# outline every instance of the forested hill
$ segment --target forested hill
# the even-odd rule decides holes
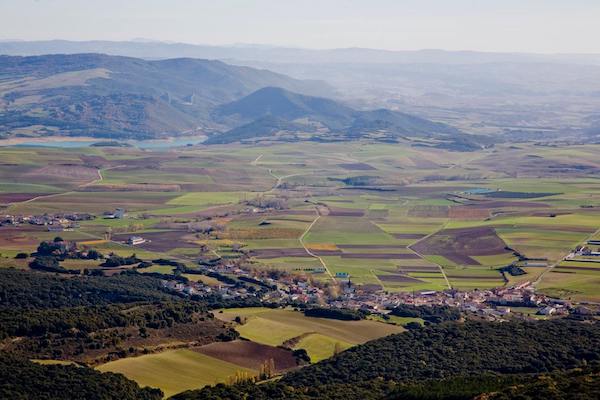
[[[442,378],[460,374],[468,375],[482,373],[520,374],[572,369],[600,359],[600,323],[588,324],[557,320],[532,323],[520,322],[493,324],[484,322],[448,323],[386,337],[348,350],[331,359],[303,369],[285,376],[280,382],[295,386],[310,386],[322,384],[342,383],[379,378],[398,381],[432,378]]]
[[[93,400],[115,399],[124,400],[159,400],[163,398],[163,394],[159,389],[141,388],[134,382],[127,379],[122,375],[110,373],[101,373],[93,369],[74,365],[40,365],[26,359],[0,352],[0,398],[15,400],[71,400],[80,399]]]
[[[347,350],[332,358],[287,374],[280,381],[260,384],[243,383],[231,386],[219,385],[176,395],[177,400],[253,399],[258,400],[354,400],[409,400],[510,399],[515,398],[536,399],[536,393],[545,393],[544,399],[596,399],[600,389],[600,324],[558,320],[553,321],[496,323],[468,321],[464,323],[448,322],[379,339]]]

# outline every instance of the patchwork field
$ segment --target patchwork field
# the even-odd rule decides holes
[[[387,335],[404,331],[403,327],[368,320],[356,321],[343,321],[331,319],[308,317],[299,312],[288,310],[261,308],[246,308],[244,309],[227,309],[215,314],[218,318],[227,321],[233,321],[236,317],[240,317],[243,323],[237,325],[236,330],[246,339],[272,346],[284,345],[288,347],[305,349],[313,362],[332,356],[337,348],[342,349]]]
[[[359,143],[299,143],[264,146],[191,146],[171,149],[101,148],[0,147],[0,204],[2,214],[93,213],[96,219],[81,222],[72,232],[59,232],[62,238],[79,241],[108,240],[98,246],[101,251],[152,258],[174,257],[192,264],[204,254],[215,254],[235,258],[243,254],[231,247],[241,248],[256,268],[284,270],[292,273],[313,274],[316,280],[346,279],[386,291],[442,290],[450,287],[465,289],[500,286],[527,279],[549,292],[593,300],[598,295],[593,285],[585,283],[591,271],[582,269],[544,271],[560,261],[572,249],[597,235],[600,224],[599,145],[575,146],[559,149],[527,144],[463,153],[423,147],[413,147],[408,143],[389,144]],[[57,234],[28,224],[0,226],[0,255],[12,258],[18,251],[33,252],[40,240],[52,239]],[[528,274],[523,277],[502,277],[498,269],[520,259],[519,263]],[[127,213],[124,219],[104,219],[101,214],[123,208]],[[124,243],[132,234],[146,238],[147,242],[133,248]],[[68,268],[95,269],[95,265],[71,263]],[[26,261],[12,263],[26,269]],[[564,154],[577,154],[577,162]],[[5,257],[0,265],[12,265]]]

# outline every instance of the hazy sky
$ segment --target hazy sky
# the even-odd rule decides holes
[[[600,53],[600,0],[293,0],[29,0],[0,0],[0,39],[128,40],[138,38],[209,44],[255,43],[314,48],[365,47],[404,50],[431,48],[457,50]]]

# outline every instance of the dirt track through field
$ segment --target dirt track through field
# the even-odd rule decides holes
[[[305,250],[307,254],[314,258],[318,259],[331,279],[334,281],[336,281],[335,277],[333,276],[322,257],[319,256],[312,252],[305,244],[304,239],[311,229],[318,221],[320,219],[321,215],[317,207],[315,207],[315,211],[317,215],[313,221],[307,228],[304,233],[300,236],[299,240],[301,244]]]
[[[560,258],[559,260],[552,264],[547,267],[538,277],[533,283],[534,286],[540,283],[545,275],[546,274],[551,271],[558,266],[559,266],[560,262],[562,262],[568,254],[566,254],[566,255]],[[600,228],[599,228],[588,236],[583,240],[576,245],[578,245],[587,243],[590,240],[600,234]]]

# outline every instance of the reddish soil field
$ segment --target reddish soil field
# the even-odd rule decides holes
[[[89,185],[85,187],[83,191],[94,192],[114,191],[125,192],[141,191],[150,192],[177,192],[181,191],[180,185],[174,184],[161,184],[139,183],[135,183],[131,184],[117,184]]]
[[[349,217],[360,217],[364,216],[365,212],[362,210],[355,210],[339,208],[331,208],[330,206],[329,210],[330,210],[328,215],[330,216]]]
[[[489,209],[485,208],[476,208],[468,206],[452,206],[449,210],[448,217],[455,219],[484,219],[489,217],[490,213]]]
[[[570,266],[560,266],[555,268],[564,271],[576,270],[587,271],[596,271],[596,272],[600,271],[600,266],[595,268],[596,267],[588,267]],[[558,271],[553,271],[556,272],[560,272]]]
[[[341,258],[369,259],[417,259],[421,258],[418,255],[410,253],[342,253]]]
[[[284,248],[280,249],[256,249],[251,251],[249,255],[259,258],[266,259],[286,257],[310,257],[306,250],[302,248]],[[310,249],[315,254],[321,256],[335,256],[339,255],[343,256],[342,252],[338,250],[318,250]]]
[[[594,227],[578,226],[569,226],[561,225],[555,230],[560,231],[570,232],[583,233],[591,233],[595,231]],[[533,230],[548,230],[548,226],[542,225],[525,225],[521,227],[524,230],[532,229]]]
[[[413,217],[434,218],[444,218],[448,217],[449,213],[449,207],[445,206],[414,206],[409,210],[408,214]]]
[[[447,259],[457,264],[462,265],[467,265],[476,266],[481,265],[478,261],[468,256],[463,254],[453,253],[446,253],[442,255]]]
[[[439,267],[435,266],[399,266],[398,269],[401,272],[432,272],[439,273]]]
[[[338,166],[347,170],[353,170],[362,171],[371,170],[375,170],[377,169],[368,164],[364,163],[347,163],[345,164],[338,164]]]
[[[394,274],[396,275],[378,275],[378,277],[381,281],[386,282],[392,282],[411,283],[419,283],[424,281],[415,278],[404,275]]]
[[[272,359],[274,362],[276,373],[293,368],[297,366],[296,360],[293,355],[292,351],[249,341],[234,341],[232,342],[216,342],[201,347],[194,350],[200,353],[238,365],[258,371],[263,363]]]
[[[425,234],[413,234],[402,233],[398,234],[393,234],[392,236],[397,239],[420,239],[426,236]]]
[[[39,240],[27,234],[34,232],[42,232],[46,230],[41,227],[37,227],[28,225],[21,227],[14,227],[10,226],[6,227],[4,226],[0,227],[0,246],[8,246],[8,247],[17,245],[22,246],[34,246],[39,244]]]
[[[365,291],[374,292],[378,292],[382,290],[384,288],[380,285],[376,284],[362,284],[364,285],[360,285],[360,288]]]
[[[400,246],[380,245],[374,244],[370,245],[366,244],[365,245],[361,244],[338,244],[337,247],[341,249],[403,249],[407,247],[405,246]]]
[[[503,240],[498,237],[494,229],[490,227],[477,227],[475,228],[453,229],[443,230],[412,246],[413,250],[421,254],[440,255],[458,264],[467,265],[479,265],[481,264],[469,256],[480,256],[502,254],[511,252],[505,249],[506,245]]]
[[[315,217],[316,215],[315,211],[313,210],[287,210],[281,213],[288,215],[296,215],[307,216],[311,216]]]
[[[502,278],[499,274],[497,277],[491,276],[481,276],[473,275],[475,276],[450,275],[446,275],[449,279],[464,280],[489,280],[496,281]]]
[[[38,196],[45,195],[45,193],[2,193],[0,196],[0,204],[6,204],[25,201],[36,197]]]
[[[85,165],[95,168],[102,168],[107,167],[113,165],[114,162],[108,160],[103,157],[94,155],[81,155],[80,158]]]
[[[88,181],[100,178],[99,177],[97,169],[75,164],[59,164],[55,165],[50,165],[34,170],[27,174],[33,176],[49,176],[80,181]]]

